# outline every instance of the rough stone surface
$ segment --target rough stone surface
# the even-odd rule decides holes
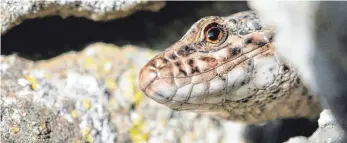
[[[347,77],[346,50],[346,18],[346,11],[347,3],[343,2],[317,2],[319,1],[293,2],[265,1],[249,1],[248,3],[251,8],[259,13],[261,19],[266,23],[275,26],[277,29],[276,39],[277,50],[282,56],[296,67],[301,74],[302,80],[315,95],[320,95],[322,106],[331,110],[322,112],[319,125],[320,127],[306,142],[327,142],[331,143],[340,142],[347,142],[347,134],[338,129],[338,123],[345,131],[347,130],[346,121],[346,109],[345,111],[347,97],[346,82]],[[304,143],[306,138],[293,138],[293,142],[299,141]],[[330,112],[334,113],[335,119],[331,114]]]
[[[325,109],[320,115],[320,119],[318,120],[319,126],[319,128],[314,132],[312,136],[308,138],[304,137],[296,137],[292,138],[285,143],[339,143],[339,142],[342,138],[343,133],[342,129],[338,126],[336,121],[335,119],[329,110]]]
[[[125,17],[137,11],[143,10],[152,11],[157,11],[165,6],[165,2],[152,2],[145,0],[122,0],[100,1],[94,1],[61,0],[41,1],[43,0],[2,0],[0,4],[0,8],[1,34],[3,34],[13,27],[28,19],[43,17],[48,16],[58,15],[64,18],[70,16],[85,17],[92,20],[98,21],[102,21]]]
[[[209,143],[230,142],[241,142],[238,133],[242,132],[242,125],[235,124],[204,115],[185,112],[176,112],[153,101],[142,94],[138,87],[138,73],[143,64],[158,52],[132,46],[117,47],[111,44],[95,43],[79,52],[70,52],[48,60],[34,62],[19,57],[15,55],[1,56],[0,60],[1,82],[1,114],[0,129],[1,142],[121,142],[148,142],[152,143],[161,142],[204,142]]]

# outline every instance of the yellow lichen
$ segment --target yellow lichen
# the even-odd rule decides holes
[[[132,141],[135,143],[139,143],[146,142],[148,140],[149,134],[150,133],[145,133],[143,130],[143,128],[144,124],[142,123],[138,124],[137,124],[132,127],[129,131],[130,136]]]
[[[135,129],[132,129],[130,132],[132,142],[136,143],[140,143],[147,142],[148,138],[149,134],[148,136],[148,133],[142,133]]]
[[[86,136],[86,141],[90,143],[93,141],[92,136],[89,134],[90,135]]]
[[[96,66],[95,62],[92,57],[86,57],[84,60],[84,62],[87,68],[89,68],[96,69],[97,65]]]
[[[42,130],[46,128],[46,122],[45,121],[41,121],[40,126],[40,130]]]
[[[82,134],[86,141],[91,143],[93,140],[91,134],[90,136],[91,128],[87,128],[83,130],[82,129]]]
[[[132,122],[133,124],[134,125],[130,128],[129,132],[131,139],[134,143],[140,143],[147,142],[147,141],[149,137],[149,133],[145,131],[146,126],[147,128],[147,124],[144,120],[144,118],[145,117],[141,116],[140,117]]]
[[[91,129],[89,128],[84,128],[86,129],[82,130],[82,135],[85,136],[86,136],[90,133]]]
[[[125,96],[127,96],[131,101],[135,93],[136,88],[135,83],[136,77],[134,73],[134,68],[130,67],[128,71],[123,74],[123,78],[126,79],[122,82],[124,82],[127,88],[123,88],[121,89]]]
[[[11,127],[10,129],[10,133],[13,134],[17,134],[20,130],[20,128],[16,127]]]
[[[30,84],[32,89],[35,90],[37,89],[37,86],[38,84],[36,79],[30,75],[25,75],[26,81],[27,79]]]
[[[133,99],[133,103],[136,105],[134,106],[137,106],[143,101],[144,97],[143,93],[141,91],[137,91],[134,95],[132,101]]]
[[[86,110],[89,110],[91,106],[91,101],[88,99],[83,99],[82,102],[83,105]]]
[[[116,89],[117,85],[114,79],[106,79],[106,88],[111,91],[114,91]]]
[[[71,116],[74,118],[78,118],[79,114],[78,116],[78,111],[76,110],[72,110],[71,112]]]

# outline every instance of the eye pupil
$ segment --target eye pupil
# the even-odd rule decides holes
[[[216,28],[213,28],[209,30],[207,36],[208,39],[212,41],[214,41],[219,40],[219,36],[221,32],[220,29]]]
[[[227,35],[227,31],[222,27],[224,26],[217,24],[219,23],[211,23],[205,27],[204,32],[204,41],[208,42],[206,43],[215,44],[220,44],[224,42]]]

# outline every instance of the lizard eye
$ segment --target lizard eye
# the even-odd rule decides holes
[[[220,42],[225,36],[225,32],[224,31],[220,25],[216,23],[211,23],[213,24],[209,24],[205,29],[205,33],[204,31],[205,36],[205,40],[210,43],[216,44]]]

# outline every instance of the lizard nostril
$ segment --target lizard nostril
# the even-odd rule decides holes
[[[153,67],[149,66],[146,66],[142,69],[141,70],[139,76],[139,86],[142,91],[146,91],[145,90],[157,77],[157,73]]]
[[[241,51],[241,48],[239,47],[233,47],[235,48],[231,48],[230,51],[231,55],[236,56],[234,55],[238,55]]]
[[[169,60],[166,58],[161,56],[157,56],[155,57],[149,62],[151,67],[156,69],[161,68],[165,66],[169,63]]]

